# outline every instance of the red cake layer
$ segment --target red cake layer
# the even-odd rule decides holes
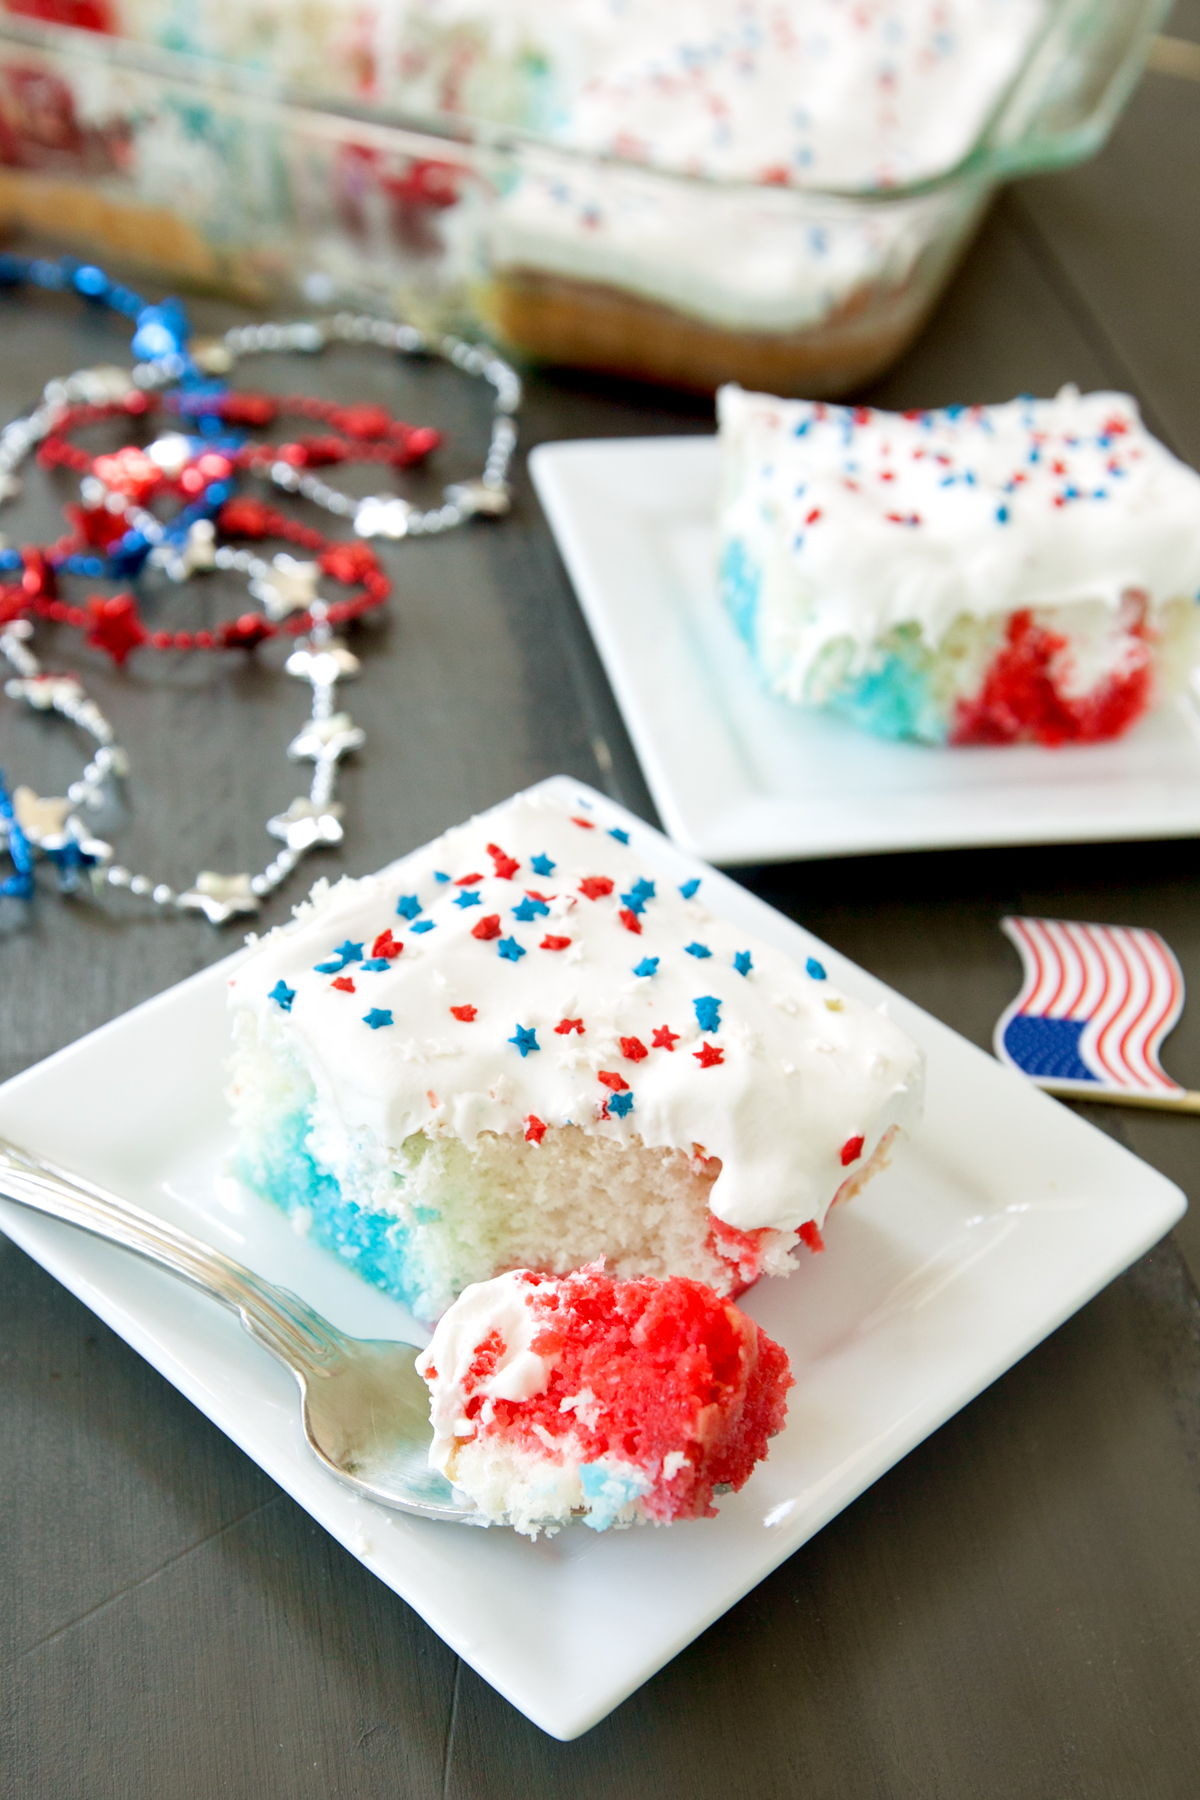
[[[553,1454],[543,1432],[585,1463],[610,1455],[657,1478],[643,1503],[649,1516],[663,1521],[712,1515],[715,1487],[741,1488],[785,1419],[787,1391],[793,1384],[786,1354],[753,1320],[701,1283],[683,1278],[612,1281],[596,1265],[558,1280],[528,1272],[524,1278],[537,1293],[532,1308],[539,1329],[530,1348],[555,1364],[546,1391],[524,1401],[490,1400],[476,1393],[465,1404],[482,1441],[500,1436],[535,1455]],[[472,1384],[486,1381],[503,1349],[495,1331],[481,1345],[471,1368]],[[675,1451],[688,1459],[666,1480],[661,1475],[662,1462]],[[588,1390],[596,1399],[563,1411],[562,1402]]]
[[[1005,643],[987,669],[982,687],[975,699],[959,702],[950,736],[954,744],[997,744],[1021,741],[1052,745],[1070,741],[1097,741],[1114,737],[1126,730],[1151,705],[1153,682],[1152,655],[1141,618],[1130,625],[1125,667],[1082,695],[1065,695],[1055,680],[1068,640],[1038,624],[1027,609],[1011,615]]]

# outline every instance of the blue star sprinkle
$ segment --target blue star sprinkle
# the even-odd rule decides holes
[[[328,960],[315,966],[316,971],[325,974],[337,974],[351,963],[363,960],[363,943],[354,943],[348,940],[333,952]]]
[[[646,902],[645,897],[634,888],[628,892],[620,895],[621,903],[637,916],[644,912]]]
[[[388,959],[380,957],[362,961],[361,968],[363,972],[386,972],[391,966]]]
[[[806,964],[806,971],[812,979],[822,981],[827,979],[826,971],[823,965],[813,957],[808,957]]]
[[[701,960],[709,958],[712,954],[710,948],[705,945],[698,942],[694,942],[685,947],[687,953]]]
[[[536,874],[542,877],[550,877],[557,864],[544,853],[531,858],[531,867]]]
[[[751,955],[748,951],[736,952],[734,958],[734,969],[743,976],[748,976],[753,966]]]
[[[400,896],[397,904],[396,911],[398,915],[410,921],[417,918],[423,909],[416,895]]]
[[[640,876],[631,888],[633,892],[640,895],[644,901],[655,898],[656,891],[654,882]]]
[[[363,1020],[372,1030],[393,1025],[393,1015],[390,1009],[372,1008]]]
[[[696,893],[700,885],[700,878],[694,878],[680,885],[679,891],[684,899],[691,899]]]
[[[290,1012],[295,995],[295,990],[287,986],[281,978],[270,992],[269,998],[274,999],[283,1011]]]
[[[634,1096],[632,1091],[626,1091],[612,1094],[609,1098],[607,1104],[608,1111],[611,1115],[623,1118],[633,1110],[634,1104]]]
[[[518,921],[526,923],[533,921],[538,915],[548,916],[549,908],[545,903],[530,896],[526,896],[513,910],[513,915]]]
[[[498,951],[500,957],[515,963],[526,954],[525,950],[514,937],[499,940]]]
[[[638,977],[651,977],[656,973],[660,959],[656,957],[645,957],[633,969],[633,974]]]
[[[450,878],[448,874],[440,871],[434,871],[434,879],[441,884],[445,884],[449,882]]]
[[[464,910],[472,906],[477,906],[481,904],[481,899],[479,890],[463,889],[455,898],[454,903]]]
[[[623,844],[627,845],[629,841],[629,833],[625,830],[618,828],[610,828],[609,835],[617,841]]]
[[[414,934],[423,934],[435,929],[435,922],[431,920],[418,920],[412,924],[411,929]]]
[[[699,1028],[703,1032],[720,1032],[720,999],[713,996],[705,996],[693,999],[693,1006]]]
[[[517,1047],[523,1059],[532,1051],[540,1051],[540,1046],[537,1041],[535,1028],[528,1028],[518,1025],[514,1036],[507,1041]]]

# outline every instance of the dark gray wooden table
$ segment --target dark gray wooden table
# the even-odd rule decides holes
[[[1200,1220],[1180,1229],[851,1507],[607,1721],[572,1746],[551,1742],[499,1698],[153,1371],[4,1238],[0,1245],[0,1794],[31,1800],[236,1800],[567,1795],[764,1797],[1195,1796],[1200,1772]],[[573,772],[653,818],[644,784],[537,504],[523,479],[515,518],[390,555],[398,592],[385,621],[363,631],[365,671],[352,700],[370,747],[345,769],[346,868],[360,873],[548,772]],[[1023,184],[1003,197],[921,343],[869,397],[891,407],[999,399],[1073,382],[1132,390],[1165,440],[1200,466],[1200,85],[1150,74],[1105,155],[1084,169]],[[1200,845],[1189,842],[895,857],[748,871],[748,884],[981,1045],[1019,976],[995,922],[1007,910],[1145,924],[1163,931],[1200,995]],[[120,854],[181,884],[201,867],[258,868],[270,850],[262,822],[295,791],[282,751],[303,707],[271,650],[243,667],[135,660],[123,675],[64,644],[110,710],[134,758],[135,815]],[[197,920],[145,918],[131,905],[68,907],[48,892],[29,916],[0,912],[0,1076],[6,1077],[224,953],[230,944]],[[575,377],[531,380],[523,440],[707,430],[708,406]],[[113,326],[61,305],[0,297],[0,416],[25,403],[49,375],[122,350]],[[304,373],[331,394],[372,395],[450,428],[464,474],[484,439],[477,395],[441,369],[410,377],[344,350]],[[1195,1192],[1200,1121],[1093,1110],[1096,1123]],[[79,765],[66,730],[0,710],[0,767],[57,793]],[[1200,1088],[1200,1002],[1194,1000],[1166,1055],[1178,1079]],[[19,535],[45,535],[55,522],[51,484],[34,482],[15,521]],[[1200,0],[1189,0],[1171,29],[1200,41]],[[254,371],[281,389],[298,384],[288,362]],[[203,326],[235,316],[201,303]]]

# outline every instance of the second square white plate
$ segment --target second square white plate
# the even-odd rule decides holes
[[[1045,749],[1031,746],[942,749],[879,740],[834,717],[803,711],[762,691],[747,651],[717,599],[714,525],[718,472],[715,437],[586,441],[542,445],[529,458],[533,479],[592,632],[663,822],[673,839],[708,860],[724,865],[900,850],[1200,835],[1200,713],[1191,697],[1166,708],[1114,743]]]

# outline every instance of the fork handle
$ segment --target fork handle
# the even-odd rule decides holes
[[[330,1359],[342,1352],[347,1341],[335,1327],[297,1296],[262,1279],[230,1257],[138,1207],[0,1138],[0,1194],[16,1203],[75,1226],[143,1256],[236,1311],[249,1334],[292,1370],[318,1376]]]

